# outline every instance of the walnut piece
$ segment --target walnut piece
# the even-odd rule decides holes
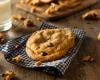
[[[34,24],[30,19],[26,19],[25,21],[24,19],[24,26],[27,27],[33,27],[34,25]]]
[[[87,12],[81,16],[83,17],[81,18],[88,20],[100,20],[100,9],[94,9],[96,10],[92,10],[88,12]]]
[[[15,56],[13,59],[12,57],[12,61],[14,61],[18,63],[22,60],[21,59],[20,55]]]
[[[15,73],[11,71],[6,71],[6,72],[2,74],[2,76],[4,79],[5,80],[10,80],[15,77]]]
[[[94,60],[95,59],[91,56],[86,56],[82,58],[82,61],[87,62],[93,62]]]

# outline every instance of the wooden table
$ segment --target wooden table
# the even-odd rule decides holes
[[[82,11],[77,13],[77,14],[70,16],[58,21],[52,22],[53,23],[60,25],[58,26],[72,27],[70,28],[76,27],[80,29],[83,29],[86,33],[86,37],[82,46],[79,52],[79,53],[78,57],[77,55],[70,67],[66,72],[64,76],[59,78],[60,77],[55,77],[42,72],[36,71],[31,71],[14,65],[7,62],[4,58],[2,54],[0,54],[0,71],[4,71],[9,70],[14,71],[16,74],[17,80],[100,80],[100,42],[98,41],[97,40],[97,36],[100,31],[100,21],[86,21],[81,19],[81,15],[85,12],[90,10],[91,9],[96,8],[100,8],[100,2],[94,6],[91,7]],[[85,63],[81,61],[81,58],[86,55],[90,55],[95,57],[95,61],[93,62],[85,62]],[[14,38],[20,36],[18,33],[20,32],[16,32],[15,33],[14,28],[10,30],[11,31],[5,32],[3,32],[9,36],[9,37],[14,36],[11,38]],[[12,0],[13,12],[13,14],[18,13],[23,13],[21,12],[17,9],[16,10],[15,5],[18,0]],[[1,76],[0,79],[1,80],[2,80]],[[26,14],[25,12],[24,16]],[[28,12],[27,15],[29,15]],[[11,35],[12,34],[14,35]]]

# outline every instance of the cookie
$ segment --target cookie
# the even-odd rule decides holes
[[[93,10],[92,10],[88,12],[85,13],[82,17],[83,19],[92,20],[100,20],[100,9],[95,9]]]
[[[75,42],[75,37],[71,30],[67,28],[63,29],[47,29],[34,32],[30,38],[28,40],[26,44],[26,52],[28,56],[32,59],[36,61],[43,61],[41,62],[49,61],[53,61],[62,57],[66,54],[67,54],[68,50],[74,46]]]
[[[46,14],[53,14],[59,11],[65,11],[63,10],[74,8],[80,5],[81,3],[81,1],[79,0],[69,0],[71,1],[67,0],[58,0],[58,4],[56,3],[51,3],[51,4],[45,11]]]

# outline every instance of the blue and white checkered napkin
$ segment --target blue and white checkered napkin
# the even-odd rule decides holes
[[[75,33],[77,41],[76,39],[76,45],[71,49],[70,49],[68,53],[70,54],[68,55],[67,55],[64,57],[53,62],[47,62],[43,63],[39,66],[37,66],[35,65],[35,61],[31,59],[26,55],[25,48],[25,44],[30,35],[31,34],[23,36],[16,39],[12,40],[9,41],[0,48],[0,50],[4,52],[5,58],[8,62],[15,64],[19,66],[21,66],[27,68],[35,69],[39,69],[45,72],[58,76],[64,75],[64,74],[66,70],[69,66],[72,60],[77,53],[84,38],[84,32],[78,29],[73,29],[71,30]],[[53,25],[52,24],[42,23],[41,27],[40,28],[40,29],[44,29],[48,28],[50,29],[55,28],[59,28]],[[11,59],[15,56],[17,55],[20,55],[21,57],[21,61],[18,63],[12,61]]]

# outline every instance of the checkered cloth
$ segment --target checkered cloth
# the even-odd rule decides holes
[[[9,62],[17,65],[20,66],[27,68],[29,68],[35,70],[41,70],[48,73],[58,76],[60,76],[64,75],[65,72],[68,68],[72,60],[75,56],[79,50],[81,44],[84,38],[84,32],[78,29],[73,29],[71,30],[75,33],[76,37],[76,45],[71,49],[70,49],[68,53],[70,53],[64,56],[64,57],[53,62],[45,62],[40,65],[39,66],[35,65],[35,61],[31,59],[26,55],[25,48],[25,44],[27,40],[31,35],[31,34],[19,37],[19,38],[13,40],[9,40],[7,43],[2,46],[1,45],[0,51],[3,51],[4,53],[5,59]],[[51,29],[56,28],[60,28],[54,25],[50,24],[44,22],[44,23],[41,24],[40,29],[44,29],[48,28]],[[12,60],[13,56],[14,57],[18,55],[22,56],[21,57],[21,61],[18,63],[17,63],[13,61]]]

